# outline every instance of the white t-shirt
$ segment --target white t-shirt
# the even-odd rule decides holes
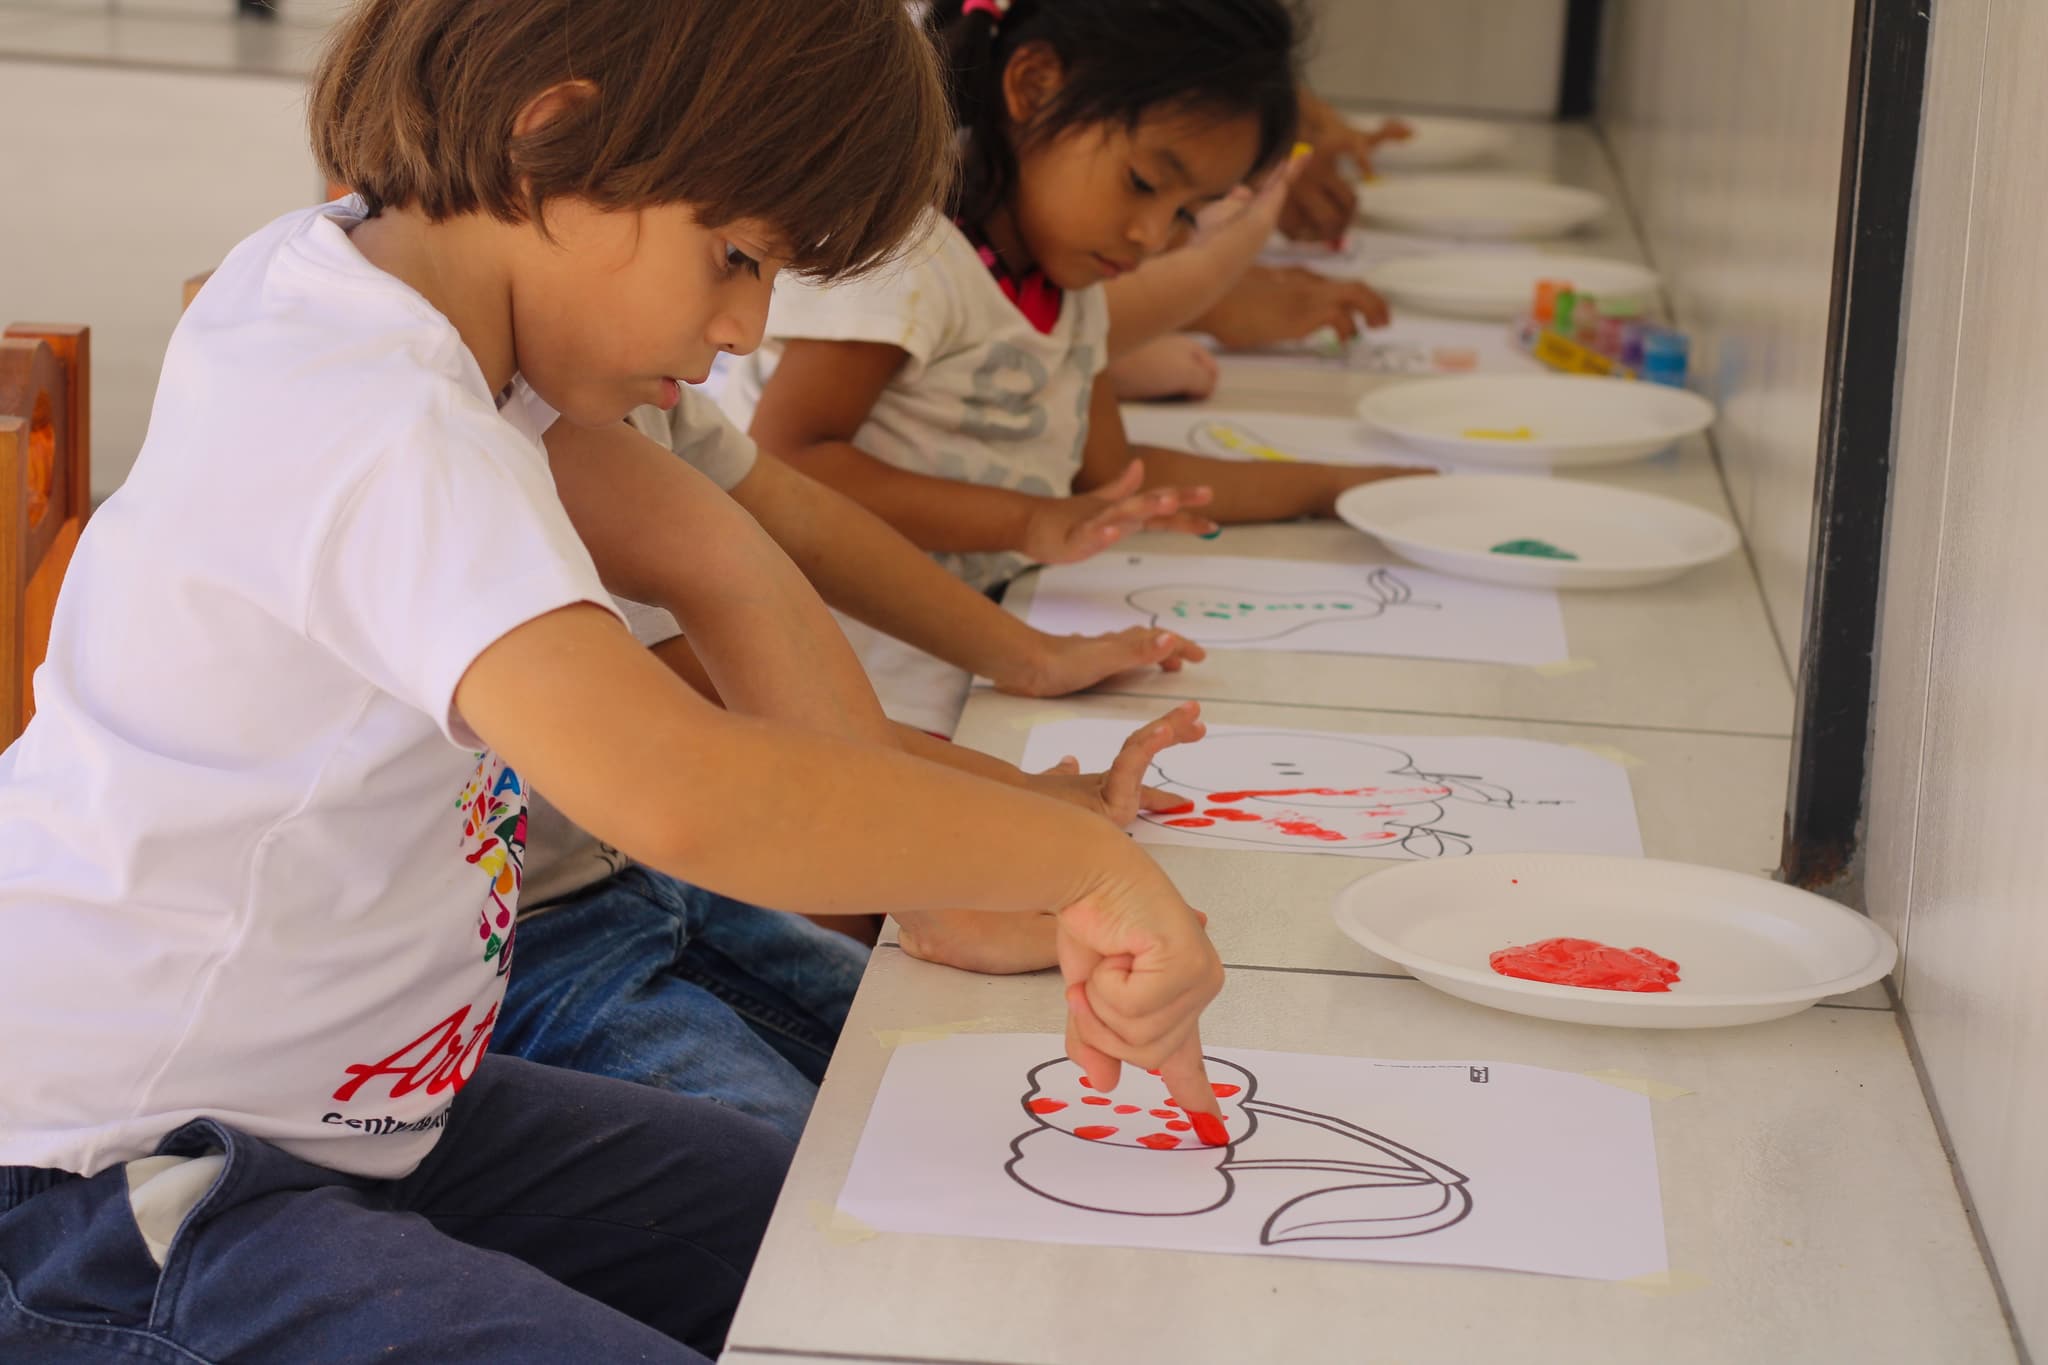
[[[908,471],[1050,497],[1068,497],[1081,464],[1094,381],[1106,363],[1107,301],[1099,286],[1067,293],[1052,332],[1041,334],[1002,290],[968,238],[936,212],[901,264],[858,280],[824,287],[789,278],[776,284],[764,345],[734,368],[721,403],[738,426],[749,426],[766,380],[789,339],[881,342],[902,348],[908,357],[853,439],[861,451]],[[845,617],[841,618],[889,714],[898,721],[950,735],[971,681],[964,672]],[[1007,582],[1031,562],[1019,553],[936,554],[938,562],[977,589]]]
[[[63,588],[31,727],[0,759],[0,1132],[0,1162],[90,1172],[140,1157],[187,1119],[207,1115],[329,1168],[383,1178],[408,1173],[433,1145],[451,1100],[483,1055],[503,992],[523,854],[526,795],[518,775],[483,747],[452,708],[455,687],[473,659],[511,629],[568,603],[611,603],[557,496],[539,438],[556,414],[520,382],[500,408],[456,330],[417,293],[364,261],[344,231],[361,206],[351,202],[288,214],[235,248],[182,319],[167,352],[147,438],[131,477],[89,523]]]
[[[533,915],[615,874],[629,864],[627,856],[574,823],[538,791],[531,798],[521,917]],[[725,491],[733,489],[753,470],[759,453],[756,444],[721,415],[714,400],[697,389],[683,387],[677,408],[667,414],[655,407],[639,407],[629,417],[630,424],[643,435],[666,446]],[[674,617],[664,609],[619,598],[617,603],[636,639],[647,646],[658,645],[682,633]]]

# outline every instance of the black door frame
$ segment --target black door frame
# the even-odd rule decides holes
[[[1891,480],[1901,322],[1905,301],[1907,250],[1932,0],[1858,0],[1850,69],[1804,622],[1795,688],[1796,710],[1780,876],[1794,884],[1820,890],[1843,883],[1854,870],[1864,811],[1886,519]]]

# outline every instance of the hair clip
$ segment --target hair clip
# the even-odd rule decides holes
[[[1012,0],[964,0],[961,11],[963,17],[972,13],[981,12],[989,15],[993,23],[999,25],[1011,6]]]

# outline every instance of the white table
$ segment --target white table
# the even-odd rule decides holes
[[[984,978],[914,961],[888,942],[876,951],[731,1333],[727,1360],[1002,1365],[1295,1362],[1407,1365],[1789,1362],[2004,1362],[2016,1357],[1885,991],[1877,986],[1773,1024],[1709,1031],[1604,1030],[1497,1013],[1438,994],[1341,936],[1329,919],[1331,896],[1352,879],[1392,865],[1358,858],[1160,847],[1158,860],[1210,922],[1229,980],[1203,1027],[1210,1044],[1378,1057],[1490,1059],[1637,1078],[1651,1090],[1672,1271],[1657,1282],[1616,1284],[1483,1271],[878,1234],[833,1211],[891,1047],[913,1030],[1060,1031],[1062,1001],[1052,977]],[[1418,660],[1222,652],[1188,673],[1129,680],[1085,697],[1033,702],[977,689],[961,722],[960,742],[1015,760],[1033,724],[1076,716],[1141,722],[1175,699],[1200,698],[1208,721],[1368,733],[1515,736],[1588,747],[1626,765],[1647,854],[1755,872],[1777,863],[1792,695],[1749,564],[1737,559],[1648,591],[1565,596],[1572,668],[1547,670]],[[1370,380],[1266,366],[1231,371],[1217,406],[1343,415]],[[1337,525],[1231,528],[1217,541],[1140,542],[1154,551],[1358,561],[1372,553],[1365,539]],[[1619,195],[1604,153],[1585,129],[1516,125],[1508,164]],[[1728,515],[1726,496],[1704,440],[1668,459],[1582,477],[1663,493]],[[1638,256],[1628,218],[1618,211],[1573,248]],[[1028,579],[1011,592],[1013,610],[1028,602]]]

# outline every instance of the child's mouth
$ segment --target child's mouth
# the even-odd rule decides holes
[[[1132,267],[1126,264],[1121,263],[1099,253],[1090,253],[1102,274],[1107,279],[1113,279],[1128,272]]]

